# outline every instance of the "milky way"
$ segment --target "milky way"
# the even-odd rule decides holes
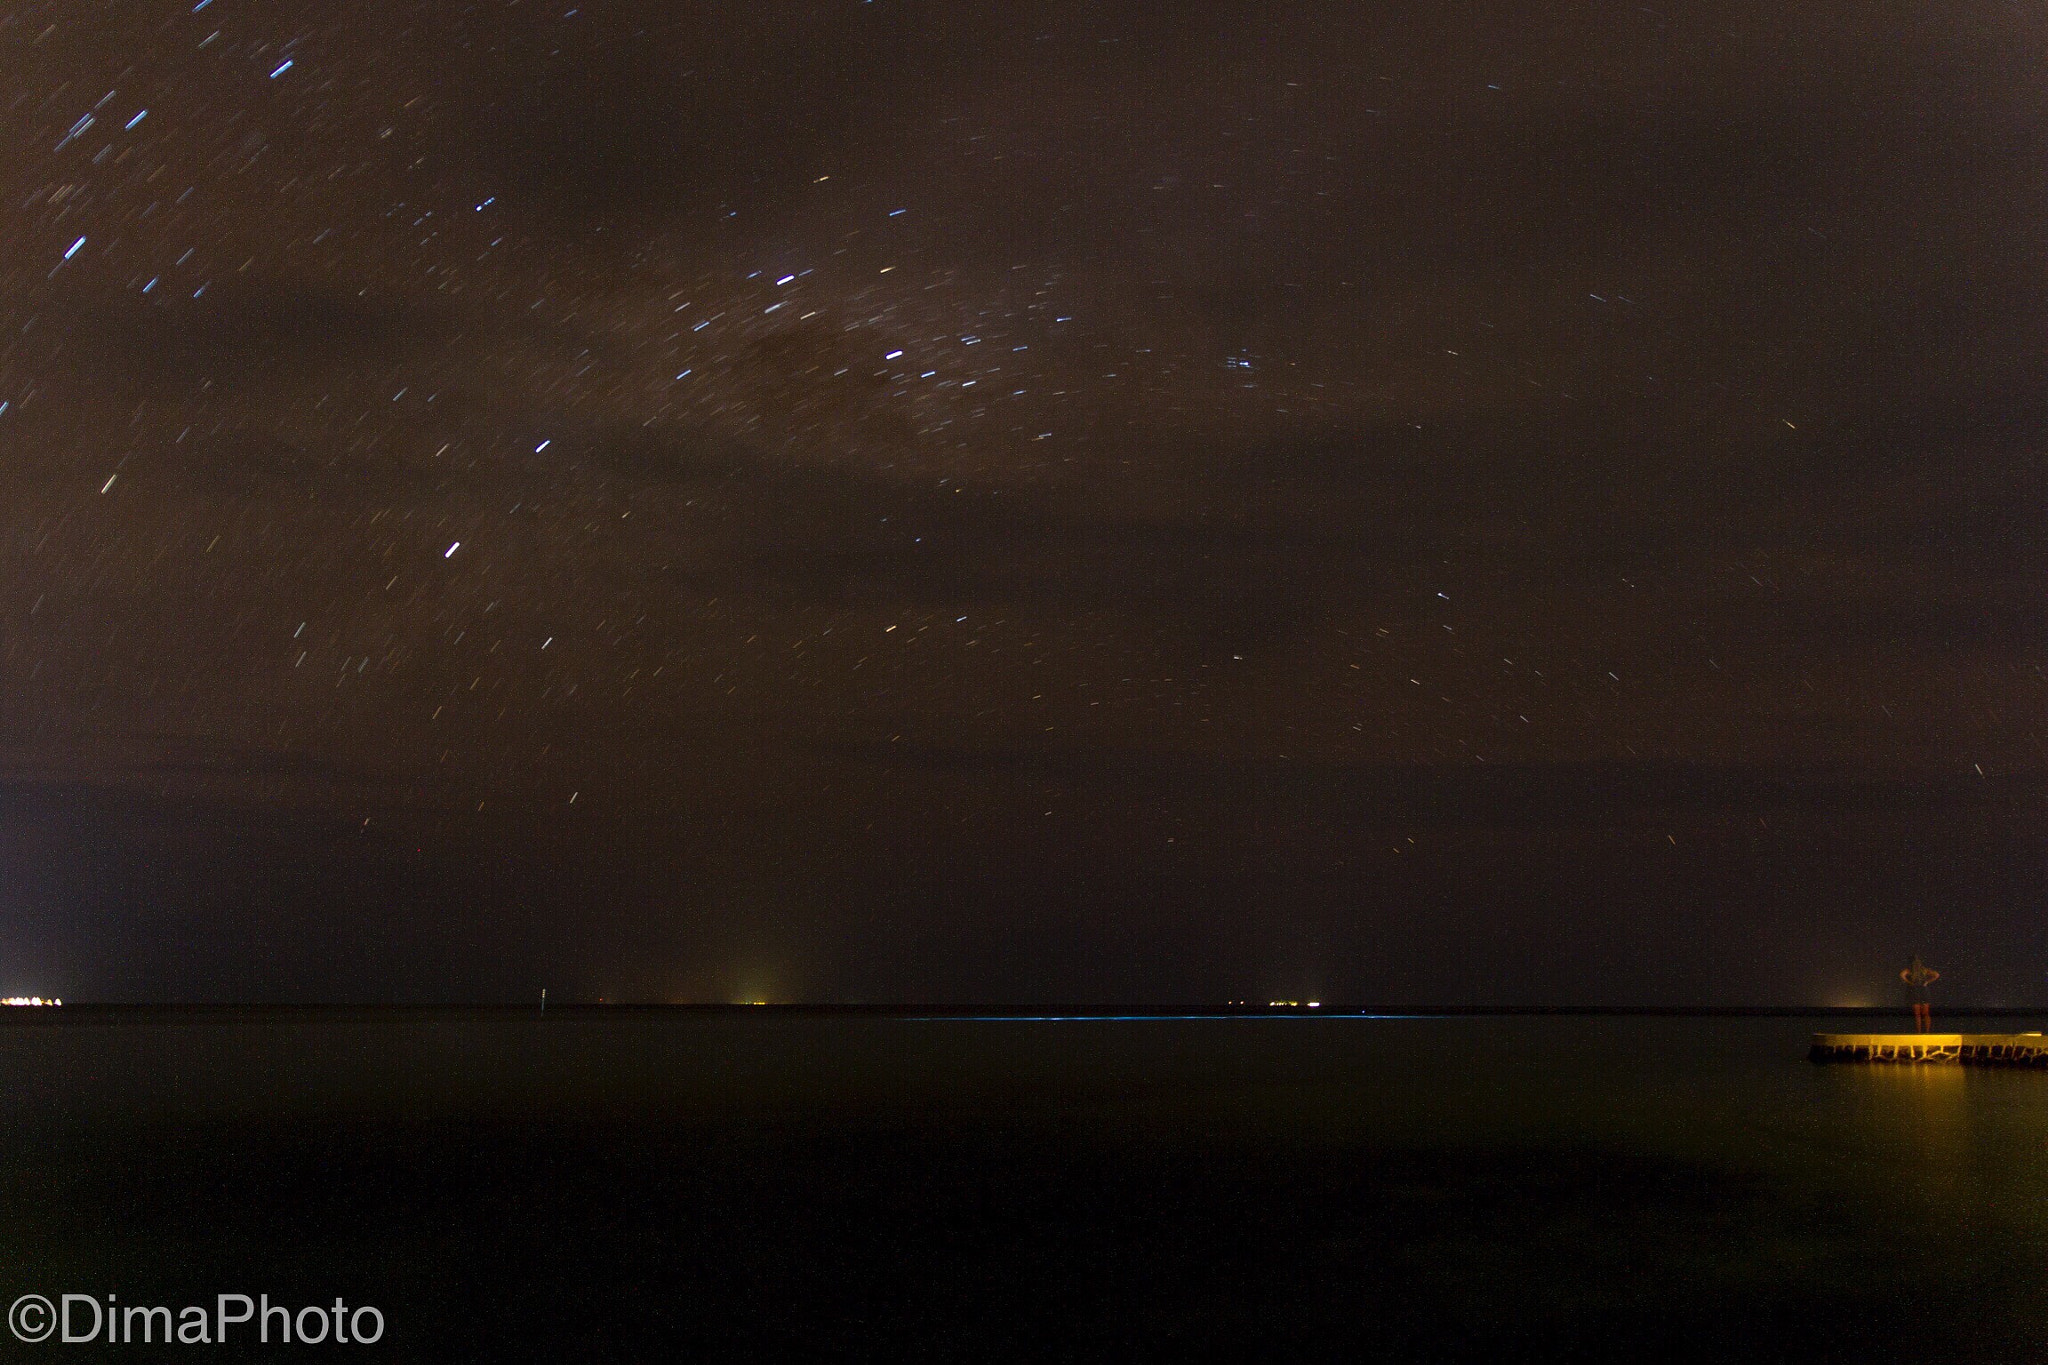
[[[2038,15],[1993,3],[1889,13],[1858,6],[1472,7],[809,4],[269,5],[217,0],[0,12],[0,763],[0,893],[11,921],[0,985],[77,996],[478,997],[559,988],[634,998],[1214,998],[1311,988],[1368,999],[1853,999],[1914,946],[1971,961],[1984,999],[2038,992],[2043,672],[2044,35]]]

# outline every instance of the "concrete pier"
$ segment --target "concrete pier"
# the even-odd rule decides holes
[[[1985,1065],[2048,1068],[2048,1039],[2040,1033],[2000,1034],[1930,1033],[1874,1034],[1843,1034],[1815,1033],[1808,1057],[1816,1063],[1844,1062]]]

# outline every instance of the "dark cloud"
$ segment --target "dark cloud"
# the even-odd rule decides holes
[[[275,401],[277,386],[293,386],[311,377],[398,365],[447,341],[448,328],[428,311],[382,299],[372,301],[338,289],[308,288],[300,282],[232,279],[212,287],[209,307],[168,310],[138,308],[127,300],[83,310],[71,324],[76,341],[111,380],[142,395],[184,396],[204,381],[223,387],[251,386],[256,401]]]

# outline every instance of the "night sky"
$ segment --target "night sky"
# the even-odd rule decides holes
[[[737,3],[78,2],[0,8],[0,989],[110,1000],[740,999],[993,1002],[1890,1003],[1910,952],[1941,967],[1950,1000],[2048,1000],[2048,535],[2048,14],[2012,3],[1586,4]]]

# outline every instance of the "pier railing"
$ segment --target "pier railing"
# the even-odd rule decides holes
[[[2011,1066],[2048,1068],[2048,1039],[2039,1033],[2005,1034],[1843,1034],[1815,1033],[1808,1057],[1816,1063],[1848,1062]]]

